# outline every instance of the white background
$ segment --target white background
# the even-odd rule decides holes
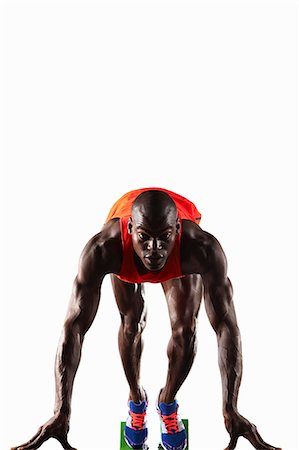
[[[196,203],[203,216],[202,226],[219,239],[227,255],[237,314],[243,341],[244,373],[239,400],[239,411],[256,424],[265,440],[286,450],[297,450],[297,403],[296,186],[296,10],[294,3],[158,2],[12,2],[3,3],[2,18],[3,197],[1,341],[1,450],[25,442],[52,414],[54,395],[54,357],[80,253],[87,240],[100,229],[113,202],[127,191],[140,187],[159,186],[178,192]],[[70,442],[80,450],[115,450],[119,448],[119,421],[126,419],[128,390],[117,350],[118,315],[108,277],[103,284],[101,305],[93,326],[87,335],[73,393]],[[198,354],[190,375],[178,395],[181,415],[190,421],[190,450],[224,449],[229,440],[222,420],[220,375],[218,369],[216,339],[202,306],[198,326]],[[150,447],[155,449],[159,438],[159,426],[155,408],[156,397],[165,380],[167,363],[166,348],[170,332],[165,302],[160,286],[150,285],[146,286],[149,314],[142,368],[142,382],[149,395]],[[60,443],[49,439],[43,449],[60,449]],[[236,449],[245,450],[253,447],[241,437]]]

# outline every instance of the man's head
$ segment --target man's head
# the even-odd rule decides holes
[[[178,218],[176,205],[169,195],[162,191],[156,190],[150,190],[142,192],[134,201],[132,207],[132,213],[129,222],[129,232],[132,236],[133,248],[146,268],[151,271],[158,271],[162,269],[165,264],[168,257],[174,247],[176,235],[179,231],[180,225]]]

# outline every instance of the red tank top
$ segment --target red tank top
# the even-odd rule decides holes
[[[144,188],[128,192],[122,196],[112,207],[106,220],[106,223],[113,218],[119,218],[122,242],[122,247],[123,253],[121,269],[119,274],[117,275],[121,280],[132,283],[137,283],[150,282],[155,283],[162,282],[167,280],[184,276],[181,271],[180,258],[180,250],[181,232],[177,235],[175,245],[164,266],[159,272],[148,272],[141,275],[138,271],[134,261],[134,251],[132,242],[132,238],[128,231],[128,222],[131,215],[132,204],[136,197],[141,193],[148,190],[159,190],[168,194],[176,204],[179,220],[185,219],[193,221],[199,225],[201,218],[201,214],[193,203],[180,195],[162,188]]]

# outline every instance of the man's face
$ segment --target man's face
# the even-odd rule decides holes
[[[129,231],[132,236],[132,241],[134,250],[146,268],[151,271],[158,271],[162,269],[166,262],[168,257],[173,249],[177,233],[179,232],[180,226],[178,219],[171,217],[162,218],[158,223],[154,223],[139,213],[129,220]]]

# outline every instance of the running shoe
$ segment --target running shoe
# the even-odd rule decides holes
[[[126,442],[128,446],[134,449],[141,449],[146,448],[144,444],[148,436],[148,430],[146,426],[146,412],[148,404],[147,398],[140,403],[135,403],[131,401],[128,402],[129,409],[129,413],[124,431],[124,435]]]
[[[164,450],[185,450],[187,446],[187,436],[185,428],[183,423],[178,413],[178,404],[176,400],[174,402],[169,404],[163,403],[157,404],[157,410],[159,414],[161,423],[161,444]]]

